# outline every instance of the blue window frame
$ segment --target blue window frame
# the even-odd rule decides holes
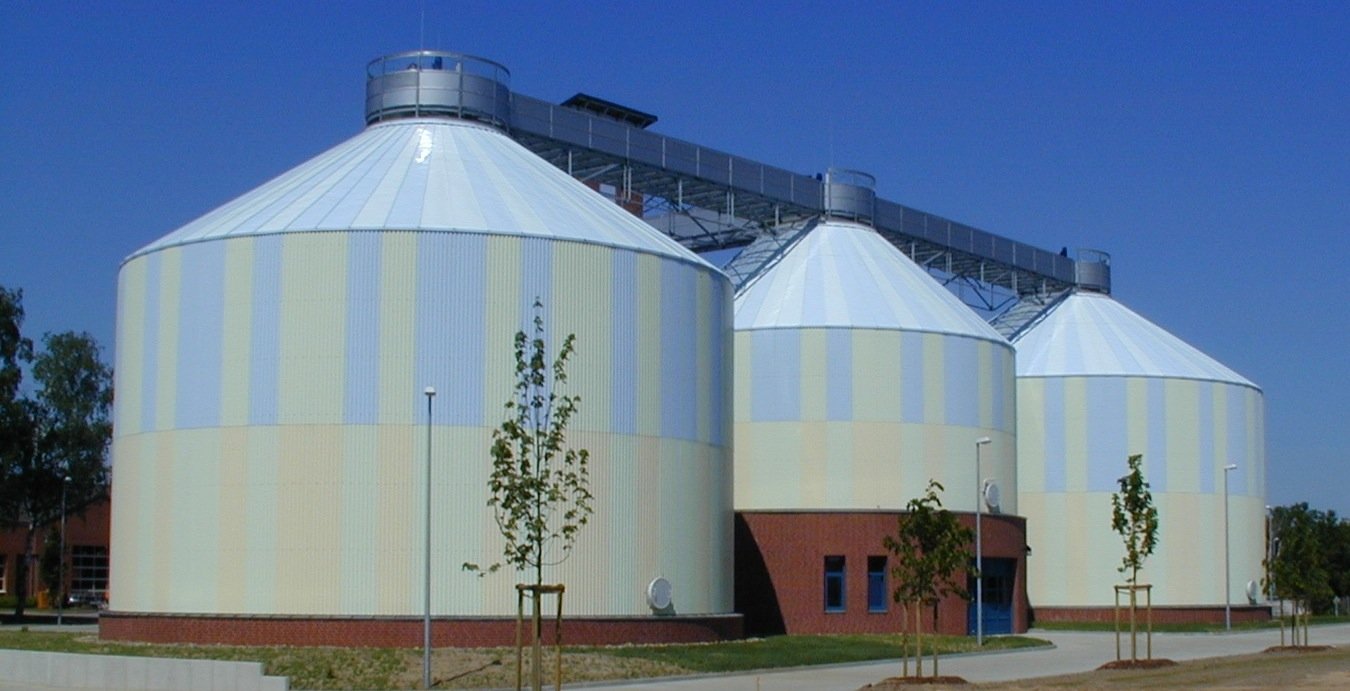
[[[829,612],[845,612],[845,556],[824,556],[824,611]]]
[[[869,556],[867,565],[868,569],[867,589],[868,601],[868,612],[883,613],[887,611],[887,583],[886,574],[887,558],[883,556]]]

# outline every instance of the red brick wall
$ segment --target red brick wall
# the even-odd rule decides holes
[[[108,547],[110,543],[110,502],[106,498],[88,505],[81,513],[72,512],[67,519],[67,555],[73,546],[95,546]],[[16,591],[15,579],[19,562],[23,556],[25,532],[22,528],[0,532],[0,555],[4,559],[5,587],[6,594],[13,595]],[[34,560],[29,571],[29,581],[28,596],[34,596],[38,582],[36,560],[40,555],[47,530],[59,530],[61,522],[57,521],[51,525],[37,528],[32,548]],[[70,573],[68,568],[66,576],[69,583]]]
[[[99,617],[101,639],[170,643],[368,647],[421,647],[423,640],[423,620],[419,617],[378,618],[367,617],[212,616],[105,612]],[[705,616],[564,618],[563,635],[565,644],[609,645],[626,643],[702,642],[743,638],[743,619],[738,615]],[[432,624],[432,647],[490,647],[515,645],[515,619],[483,618],[434,618]],[[553,625],[545,623],[545,642],[553,643]]]
[[[1159,624],[1187,624],[1191,623],[1222,624],[1224,620],[1224,608],[1220,606],[1154,606],[1152,610],[1152,621]],[[1113,607],[1036,607],[1033,611],[1034,622],[1114,622],[1116,614]],[[1244,605],[1231,607],[1231,621],[1236,624],[1241,623],[1267,621],[1271,619],[1271,609],[1267,606]],[[1122,608],[1120,616],[1122,621],[1127,621],[1128,609]],[[1144,607],[1139,608],[1139,622],[1145,621]]]
[[[746,631],[752,635],[815,633],[880,633],[901,631],[901,608],[889,599],[886,613],[870,613],[867,604],[867,557],[887,555],[882,546],[883,537],[895,534],[899,513],[882,511],[850,512],[791,512],[757,511],[736,513],[736,610],[746,615]],[[1028,622],[1025,589],[1025,518],[985,514],[982,521],[983,556],[1018,560],[1014,588],[1013,631],[1024,632]],[[828,554],[846,557],[845,612],[825,612],[823,598],[823,560]],[[967,623],[967,601],[951,597],[939,605],[938,621],[940,632],[964,636]],[[959,514],[962,524],[973,527],[975,514]],[[932,631],[932,616],[924,617],[924,630]],[[888,575],[888,589],[893,586]]]

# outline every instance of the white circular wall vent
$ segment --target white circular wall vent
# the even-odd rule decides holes
[[[666,579],[662,577],[658,577],[650,582],[646,590],[646,595],[647,601],[650,607],[655,610],[664,610],[671,606],[673,589],[670,582]]]
[[[998,484],[993,480],[987,480],[984,482],[983,495],[983,500],[987,508],[994,511],[1000,507],[1000,490]]]

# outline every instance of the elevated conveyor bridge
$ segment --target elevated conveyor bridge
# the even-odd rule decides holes
[[[683,218],[653,223],[695,252],[705,252],[744,247],[763,234],[803,224],[825,214],[824,181],[650,131],[615,117],[555,104],[516,93],[512,95],[511,135],[537,154],[580,179],[597,186],[610,186],[619,201],[644,203],[649,215],[672,214]],[[975,307],[994,313],[1027,296],[1045,298],[1082,284],[1109,292],[1109,265],[1099,252],[1081,261],[883,199],[876,199],[871,225],[918,264],[927,267]],[[751,272],[742,271],[741,281]]]

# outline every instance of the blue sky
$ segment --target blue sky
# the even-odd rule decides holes
[[[89,330],[112,352],[116,271],[125,255],[361,130],[365,63],[378,55],[425,46],[480,54],[509,66],[515,91],[557,102],[581,90],[655,114],[664,133],[808,174],[836,165],[873,173],[881,196],[1048,249],[1097,248],[1112,254],[1115,297],[1260,385],[1266,393],[1270,503],[1303,501],[1350,516],[1346,419],[1350,412],[1346,261],[1350,246],[1350,4],[1339,2],[808,3],[774,2],[485,3],[391,0],[384,2],[215,3],[195,2],[4,2],[0,12],[0,285],[24,288],[28,332]]]

